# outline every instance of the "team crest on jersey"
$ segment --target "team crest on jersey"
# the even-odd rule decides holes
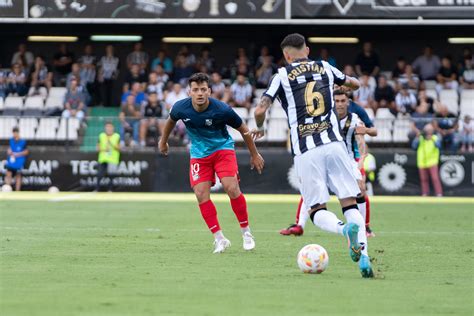
[[[207,126],[211,126],[212,124],[212,119],[206,119],[205,122],[206,127]]]

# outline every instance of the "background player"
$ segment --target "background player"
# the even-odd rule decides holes
[[[9,147],[7,151],[6,174],[5,180],[5,184],[9,185],[11,186],[13,177],[15,177],[15,191],[21,191],[22,177],[21,172],[24,167],[29,151],[27,148],[26,140],[20,138],[19,130],[18,127],[14,127],[12,130],[13,137],[9,141]]]
[[[301,183],[300,190],[304,200],[311,212],[310,216],[314,224],[324,230],[345,236],[349,239],[351,259],[358,262],[362,277],[374,277],[367,251],[367,240],[364,221],[358,210],[355,198],[360,192],[339,128],[337,116],[334,110],[333,95],[333,84],[342,85],[357,90],[360,84],[357,79],[347,76],[324,61],[316,62],[308,59],[309,51],[302,34],[289,34],[281,43],[284,57],[288,65],[280,68],[262,97],[255,111],[257,128],[251,132],[256,139],[264,136],[263,126],[267,110],[273,102],[274,98],[278,97],[287,114],[296,171]],[[338,197],[344,214],[348,223],[344,225],[333,213],[327,210],[326,204],[329,200],[328,186]]]
[[[209,77],[201,72],[191,76],[189,80],[189,98],[176,102],[172,108],[159,143],[160,152],[167,155],[169,148],[167,141],[170,134],[178,120],[183,120],[191,141],[190,182],[198,201],[201,214],[209,229],[214,234],[215,242],[214,253],[221,253],[231,245],[230,241],[224,236],[218,221],[216,208],[210,197],[210,190],[215,182],[215,174],[219,177],[224,189],[229,196],[232,208],[239,222],[243,237],[243,249],[248,250],[254,249],[255,243],[249,227],[247,207],[246,200],[239,187],[238,169],[234,146],[234,142],[228,133],[226,125],[233,127],[241,133],[249,150],[251,158],[251,167],[256,169],[260,174],[264,166],[264,161],[258,152],[247,127],[239,116],[226,104],[210,97],[211,92],[209,85]]]

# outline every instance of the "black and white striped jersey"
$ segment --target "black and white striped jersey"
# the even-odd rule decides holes
[[[363,124],[358,115],[354,113],[348,112],[348,115],[340,120],[340,126],[343,138],[347,148],[349,155],[352,160],[360,157],[357,144],[355,137],[356,133],[355,134],[356,127],[360,126]]]
[[[299,155],[317,146],[339,141],[343,141],[333,99],[333,88],[334,84],[342,85],[346,81],[346,76],[336,68],[324,61],[314,61],[307,59],[302,59],[279,69],[272,79],[264,94],[272,99],[278,98],[287,114],[293,154]]]

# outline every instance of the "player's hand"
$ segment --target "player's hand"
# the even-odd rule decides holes
[[[262,156],[258,153],[257,154],[252,156],[251,159],[250,163],[251,165],[251,170],[256,169],[259,174],[261,174],[263,170],[264,166],[264,160]]]
[[[159,149],[160,153],[166,156],[168,155],[169,150],[169,146],[167,142],[163,142],[160,138],[159,145]]]
[[[254,141],[259,139],[263,137],[265,134],[264,130],[262,129],[253,129],[244,134],[246,135],[250,135]]]
[[[363,135],[365,135],[367,133],[367,129],[364,125],[360,125],[358,126],[357,126],[355,130],[356,134]]]

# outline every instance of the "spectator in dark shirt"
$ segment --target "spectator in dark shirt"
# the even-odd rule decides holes
[[[67,74],[71,73],[71,68],[74,61],[74,54],[69,51],[66,44],[59,44],[59,50],[54,56],[53,63],[54,69],[53,78],[55,86],[64,86],[65,84]]]
[[[211,83],[211,97],[222,101],[223,100],[226,88],[225,85],[222,80],[222,76],[217,72],[213,72],[211,78],[212,82]]]
[[[417,99],[415,95],[411,92],[410,93],[409,87],[407,83],[404,83],[401,88],[401,89],[396,96],[395,101],[397,107],[397,111],[400,113],[405,114],[410,114],[414,112],[416,108],[417,104]]]
[[[121,123],[120,133],[125,145],[131,147],[138,143],[141,115],[140,107],[135,101],[135,96],[131,94],[127,96],[126,103],[122,106],[121,111],[119,115],[119,119]]]
[[[317,61],[324,61],[328,62],[331,66],[336,67],[337,67],[336,61],[334,57],[330,56],[329,50],[326,48],[321,48],[320,55]]]
[[[150,93],[148,96],[148,100],[146,105],[144,109],[143,118],[140,124],[140,144],[142,147],[146,145],[146,138],[147,134],[150,129],[156,129],[161,136],[163,131],[165,121],[163,120],[165,112],[163,106],[163,104],[159,101],[156,93]]]
[[[380,108],[388,108],[395,116],[397,112],[395,102],[395,93],[392,87],[388,85],[386,77],[382,75],[380,76],[378,81],[378,85],[374,93],[374,103],[373,101],[374,109],[374,113]]]
[[[133,83],[137,82],[140,83],[141,89],[143,91],[145,87],[147,80],[147,76],[143,73],[141,73],[140,66],[139,64],[133,64],[131,67],[130,71],[125,75],[123,88],[123,92],[127,92],[129,90]]]
[[[450,57],[446,56],[442,58],[440,69],[437,76],[437,80],[438,84],[437,83],[436,90],[440,93],[444,89],[450,89],[457,90],[459,85],[457,79],[457,71],[456,67],[452,63]]]
[[[420,87],[420,80],[418,76],[413,71],[413,69],[411,65],[407,65],[406,64],[404,73],[401,74],[398,79],[397,82],[399,89],[404,85],[407,85],[410,92],[416,94],[418,91]]]
[[[380,67],[378,55],[373,51],[372,44],[369,42],[365,42],[363,45],[363,49],[361,53],[357,57],[355,63],[356,68],[356,72],[360,77],[363,73],[367,73],[371,76],[375,78],[377,77],[380,71]]]
[[[266,46],[262,46],[260,50],[260,56],[257,57],[257,60],[255,66],[256,69],[260,68],[263,63],[264,63],[264,59],[269,58],[272,63],[274,62],[274,58],[271,54],[270,56],[269,48]]]
[[[8,94],[8,85],[6,76],[5,72],[4,72],[0,70],[0,98],[5,98]]]
[[[415,60],[412,64],[414,71],[420,75],[421,80],[435,80],[439,70],[441,63],[439,57],[433,54],[433,49],[428,46],[424,48],[424,54],[420,56],[415,59]]]
[[[180,83],[184,87],[187,83],[187,79],[193,74],[194,68],[189,64],[185,55],[181,54],[177,56],[175,64],[173,81],[176,83]]]
[[[457,116],[449,112],[447,107],[443,105],[439,105],[437,110],[435,114],[435,119],[433,124],[437,133],[442,137],[442,149],[455,153],[457,148],[456,132],[458,128],[458,121]]]
[[[139,73],[144,75],[149,61],[149,58],[147,53],[143,51],[143,43],[139,42],[138,42],[134,44],[134,48],[132,52],[127,56],[127,67],[131,70],[133,66],[134,65],[138,65],[139,69]]]
[[[196,68],[199,69],[204,66],[207,70],[206,73],[211,72],[215,69],[215,60],[213,56],[211,54],[210,48],[208,47],[204,47],[201,51],[201,53],[198,59],[197,58]]]
[[[196,59],[195,55],[191,52],[189,45],[182,45],[177,55],[180,56],[178,55],[184,56],[185,62],[185,66],[187,67],[191,67],[193,70],[196,65]]]
[[[427,105],[428,111],[428,112],[432,114],[435,112],[434,109],[438,104],[438,102],[431,97],[428,96],[426,92],[427,91],[423,89],[418,91],[418,97],[417,106],[419,106],[425,104]]]
[[[71,80],[70,86],[67,93],[66,92],[64,107],[65,108],[62,114],[62,117],[67,118],[74,117],[80,120],[84,119],[86,109],[85,96],[83,92],[78,88],[78,82],[75,78]]]
[[[272,62],[271,56],[265,56],[261,65],[256,71],[256,87],[266,89],[273,75],[277,70],[277,66],[274,64]]]
[[[400,56],[397,60],[396,66],[392,72],[392,79],[396,79],[405,73],[405,68],[407,64],[405,58],[402,56]]]
[[[30,87],[34,88],[32,94],[38,94],[41,87],[45,87],[48,91],[52,86],[52,80],[53,76],[51,71],[45,63],[43,56],[37,56],[33,65],[30,71]]]

